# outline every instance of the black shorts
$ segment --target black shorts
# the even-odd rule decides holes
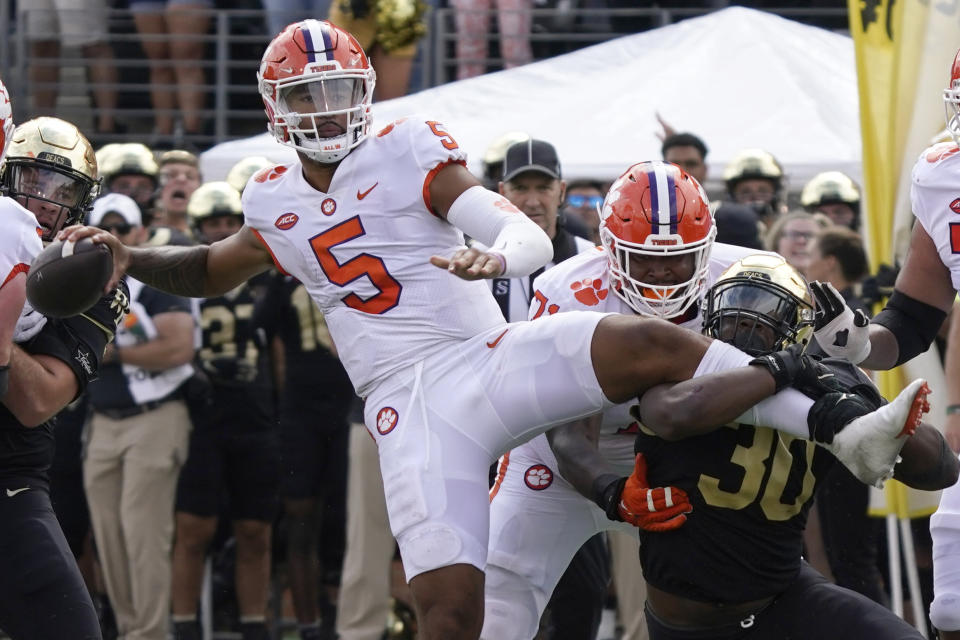
[[[768,606],[737,623],[718,628],[704,629],[682,629],[669,626],[658,619],[647,606],[646,619],[650,640],[697,640],[709,638],[713,640],[799,640],[837,638],[848,640],[919,640],[924,637],[914,628],[888,609],[857,593],[835,585],[804,563],[796,580]]]
[[[41,640],[57,638],[69,638],[79,640],[101,640],[101,635],[97,615],[73,556],[52,509],[46,489],[31,487],[25,490],[29,483],[3,481],[0,485],[0,595],[0,628],[15,640]]]
[[[232,430],[230,424],[208,424],[196,425],[191,433],[189,454],[179,476],[175,510],[203,517],[213,517],[221,514],[221,505],[228,504],[226,515],[232,520],[254,520],[273,522],[279,510],[279,488],[280,464],[276,430],[243,432]]]
[[[282,470],[281,493],[284,498],[302,499],[329,496],[333,489],[345,494],[349,438],[349,425],[347,419],[348,406],[310,406],[308,402],[295,406],[285,403],[280,412],[280,431]]]

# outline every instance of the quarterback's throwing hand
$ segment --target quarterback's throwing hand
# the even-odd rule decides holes
[[[503,271],[504,264],[498,254],[481,251],[475,248],[457,250],[450,259],[439,256],[431,256],[430,263],[439,268],[446,269],[451,273],[465,280],[478,280],[498,277]]]
[[[844,358],[855,364],[861,363],[869,356],[871,347],[869,336],[869,319],[860,309],[855,313],[848,307],[840,293],[829,283],[814,281],[809,285],[816,301],[815,324],[815,336],[821,348],[830,356]]]
[[[648,483],[646,462],[642,454],[636,454],[634,472],[626,479],[617,508],[620,519],[646,531],[659,532],[677,529],[686,522],[686,514],[694,510],[686,493],[681,489],[673,487],[664,487],[650,488]]]

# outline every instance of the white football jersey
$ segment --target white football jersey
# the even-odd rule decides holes
[[[942,262],[950,270],[952,285],[960,292],[960,150],[953,141],[935,144],[922,152],[912,170],[911,202],[913,213],[935,244]]]
[[[40,237],[40,228],[34,215],[12,199],[7,197],[0,197],[0,213],[4,226],[4,233],[0,235],[0,286],[18,273],[27,272],[34,257],[42,250],[43,246]]]
[[[601,246],[577,255],[544,272],[534,283],[534,299],[529,310],[531,319],[547,314],[576,310],[588,310],[635,315],[634,310],[610,290],[610,276],[608,256]],[[633,444],[639,425],[628,412],[632,403],[623,403],[604,411],[598,447],[610,462],[619,465],[629,473],[633,466]],[[712,286],[722,272],[735,262],[747,256],[764,252],[715,242],[710,255],[706,288]],[[699,312],[696,316],[678,324],[699,333],[704,319]]]
[[[363,396],[393,372],[421,360],[453,342],[468,339],[506,321],[484,281],[466,281],[430,264],[433,254],[448,257],[464,245],[463,233],[430,210],[429,183],[440,168],[449,163],[466,163],[466,155],[440,123],[412,116],[395,122],[361,144],[339,164],[327,193],[318,192],[304,180],[299,162],[263,170],[250,181],[243,194],[243,209],[247,225],[255,231],[270,251],[279,268],[301,281],[321,309],[342,361],[359,395]]]

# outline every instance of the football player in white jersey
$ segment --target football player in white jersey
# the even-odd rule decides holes
[[[544,608],[574,552],[587,539],[600,531],[619,530],[636,539],[635,526],[665,528],[680,526],[689,503],[676,499],[671,510],[642,515],[633,523],[606,517],[608,496],[601,495],[614,478],[608,478],[595,497],[593,483],[599,469],[618,478],[631,475],[634,465],[633,447],[638,425],[630,413],[631,402],[609,408],[600,416],[557,427],[508,452],[500,459],[495,486],[491,492],[491,520],[485,595],[484,639],[528,640],[534,636]],[[757,250],[714,242],[716,229],[711,216],[700,222],[694,214],[699,186],[694,180],[673,182],[674,197],[665,192],[666,181],[650,180],[650,176],[673,171],[667,163],[649,162],[635,165],[610,187],[622,195],[601,209],[600,233],[602,246],[573,257],[546,271],[534,281],[530,319],[575,310],[590,310],[661,318],[698,332],[702,326],[702,295],[728,266]],[[677,202],[679,223],[675,232],[681,242],[651,249],[656,240],[671,240],[660,232],[652,202]],[[581,473],[568,480],[558,470],[592,469],[580,492],[571,482],[585,476]],[[812,325],[814,311],[810,308],[808,321]]]
[[[355,37],[325,21],[308,20],[290,25],[267,47],[259,70],[260,89],[273,135],[298,151],[298,161],[259,172],[242,195],[246,225],[230,238],[207,246],[128,249],[109,234],[89,227],[74,227],[61,234],[64,239],[91,237],[114,250],[114,282],[124,271],[155,288],[199,298],[224,293],[274,264],[301,280],[322,311],[356,391],[365,398],[365,423],[378,445],[389,517],[416,603],[420,638],[478,638],[481,629],[488,528],[487,468],[502,453],[554,425],[589,415],[638,395],[654,384],[700,376],[690,386],[690,405],[699,407],[696,424],[706,427],[733,419],[755,405],[752,420],[781,423],[794,434],[808,438],[807,415],[825,407],[790,388],[769,398],[800,375],[811,376],[810,362],[785,353],[749,366],[749,355],[664,321],[588,312],[557,314],[538,321],[507,324],[482,278],[525,276],[550,259],[553,247],[541,229],[501,196],[484,189],[465,167],[465,156],[454,137],[436,120],[412,115],[374,132],[370,112],[375,73]],[[904,439],[897,437],[924,402],[919,380],[896,401],[870,414],[852,398],[826,410],[837,436],[841,456],[872,483],[888,476]],[[492,249],[485,251],[463,247],[465,233]],[[661,224],[670,227],[670,207],[660,208]]]
[[[898,366],[928,349],[951,308],[960,288],[960,54],[959,50],[951,66],[949,84],[944,91],[946,122],[952,141],[937,143],[922,152],[912,171],[911,205],[918,222],[913,227],[909,250],[896,281],[894,291],[883,310],[870,321],[860,312],[854,314],[830,285],[811,285],[819,303],[826,311],[817,321],[816,339],[828,354],[843,357],[866,368],[883,370]],[[931,621],[942,631],[957,633],[948,637],[960,638],[960,572],[954,570],[960,560],[960,519],[942,516],[938,527],[931,526],[934,544],[941,549],[940,567],[935,559],[935,599],[930,612]],[[960,447],[960,417],[952,409],[947,416],[945,435],[955,453]],[[951,408],[960,406],[960,380],[953,379],[948,368],[948,403]],[[940,511],[954,509],[944,495]],[[944,565],[953,562],[951,570]]]
[[[26,273],[33,258],[42,249],[36,219],[11,200],[4,198],[0,200],[0,210],[4,215],[5,226],[0,253],[0,397],[6,394],[9,378],[9,366],[15,329],[26,299],[25,295]],[[0,80],[0,164],[2,164],[15,127],[13,120],[11,103],[5,86]]]

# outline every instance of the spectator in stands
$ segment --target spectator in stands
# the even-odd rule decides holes
[[[108,595],[115,614],[120,637],[147,640],[166,640],[170,607],[174,493],[180,468],[186,458],[191,421],[180,388],[193,373],[194,323],[188,300],[156,290],[128,277],[130,310],[113,343],[107,345],[99,378],[88,386],[93,411],[82,471],[94,533]],[[107,229],[126,245],[141,245],[147,236],[137,205],[130,199],[117,194],[95,202],[89,223]]]
[[[115,87],[118,81],[118,74],[112,49],[107,41],[108,3],[104,0],[32,0],[17,3],[21,24],[25,24],[30,47],[28,76],[38,85],[33,90],[35,115],[55,115],[61,66],[59,62],[62,46],[79,46],[84,58],[89,59],[89,79],[97,112],[95,124],[97,134],[111,134],[117,132],[113,111],[117,106],[117,95]]]
[[[703,141],[695,135],[690,133],[672,133],[664,138],[661,149],[662,157],[664,161],[678,165],[697,180],[703,186],[707,176],[707,166],[705,160],[708,153],[708,149]],[[661,120],[666,132],[669,126]]]
[[[406,95],[409,89],[409,83],[418,43],[426,31],[423,19],[426,6],[422,0],[399,0],[398,4],[410,10],[398,17],[399,12],[389,12],[383,3],[372,0],[334,0],[330,8],[329,20],[354,35],[370,58],[377,74],[375,93],[376,100],[387,100]]]
[[[490,14],[495,1],[500,39],[500,48],[504,68],[509,69],[529,63],[533,60],[530,38],[533,4],[532,0],[451,0],[454,9],[457,35],[456,54],[458,61],[457,79],[464,79],[480,75],[486,72],[488,53],[488,41]]]
[[[150,149],[141,143],[107,144],[97,152],[98,166],[104,193],[118,193],[132,198],[139,207],[143,226],[149,227],[152,223],[152,218],[158,183],[158,166]]]
[[[801,194],[801,204],[809,213],[821,213],[827,216],[834,224],[850,228],[855,231],[859,230],[860,218],[860,189],[850,177],[838,171],[830,171],[818,174],[805,185]]]
[[[762,149],[749,148],[738,152],[725,168],[723,177],[729,196],[733,202],[750,205],[756,209],[761,221],[767,229],[771,228],[777,218],[787,211],[782,201],[783,181],[784,176],[781,166],[773,155]]]
[[[203,410],[194,412],[189,455],[180,475],[176,499],[176,531],[173,555],[172,605],[176,640],[201,640],[196,614],[202,588],[205,558],[215,535],[222,504],[227,503],[236,545],[235,585],[242,640],[269,640],[265,617],[270,589],[272,524],[279,509],[280,464],[275,421],[273,380],[267,345],[254,321],[256,305],[262,303],[270,276],[264,272],[227,295],[203,299],[200,304],[202,339],[199,361],[212,386],[212,402]],[[244,224],[239,192],[225,182],[210,182],[197,189],[190,198],[188,212],[197,238],[207,245],[237,233]]]
[[[724,201],[716,210],[714,214],[714,219],[717,229],[716,242],[756,249],[763,249],[760,238],[761,226],[758,215],[753,207]]]
[[[496,192],[503,175],[503,163],[506,150],[515,143],[531,139],[528,134],[518,131],[511,131],[503,134],[490,143],[484,153],[482,160],[483,174],[481,178],[485,187]]]
[[[205,104],[206,83],[203,66],[197,62],[204,59],[205,43],[203,39],[210,25],[209,11],[213,5],[212,0],[128,0],[138,33],[142,36],[141,44],[150,62],[150,88],[152,106],[154,110],[154,139],[150,144],[155,148],[170,147],[175,141],[186,147],[190,143],[175,140],[175,113],[180,115],[183,135],[198,135],[203,133],[204,119],[201,112]]]
[[[269,35],[273,35],[279,33],[289,24],[310,18],[322,18],[328,15],[332,0],[262,0],[262,5],[266,12],[266,22]]]
[[[159,191],[157,213],[155,224],[163,224],[176,229],[189,236],[193,235],[187,213],[187,206],[191,196],[200,186],[202,180],[196,155],[186,150],[173,150],[162,153],[158,161]]]
[[[596,245],[600,245],[599,230],[600,217],[599,212],[606,192],[602,183],[595,180],[584,179],[571,181],[567,184],[566,197],[561,215],[565,221],[574,216],[580,219],[586,226],[589,231],[589,239]]]
[[[280,487],[285,514],[287,562],[291,593],[302,640],[334,640],[338,586],[341,582],[345,537],[347,468],[349,435],[348,414],[354,395],[345,371],[337,357],[324,318],[301,283],[293,278],[277,274],[268,287],[256,321],[272,339],[279,341],[284,362],[282,380],[278,378],[280,451],[283,472]],[[352,532],[351,540],[372,557],[363,559],[364,568],[375,562],[381,551],[389,558],[378,568],[387,576],[394,546],[389,528],[379,533],[374,523],[363,523],[363,530]],[[381,592],[367,593],[358,588],[344,604],[354,612],[374,611],[384,614],[361,623],[379,631],[373,638],[377,639],[384,628],[385,612],[379,611]],[[356,573],[343,579],[350,585],[379,577]],[[384,501],[382,485],[375,485],[379,493],[363,494],[375,501]],[[375,482],[379,471],[363,466],[368,482]],[[358,637],[359,629],[351,635],[345,631],[343,638]],[[358,625],[358,620],[351,614],[349,624]],[[367,509],[371,506],[354,504],[354,508]],[[366,609],[372,599],[375,605]]]
[[[795,211],[779,217],[767,233],[764,240],[765,249],[779,253],[792,266],[805,275],[811,259],[810,250],[810,245],[820,229],[830,225],[829,220],[822,216],[815,216],[803,211]]]

